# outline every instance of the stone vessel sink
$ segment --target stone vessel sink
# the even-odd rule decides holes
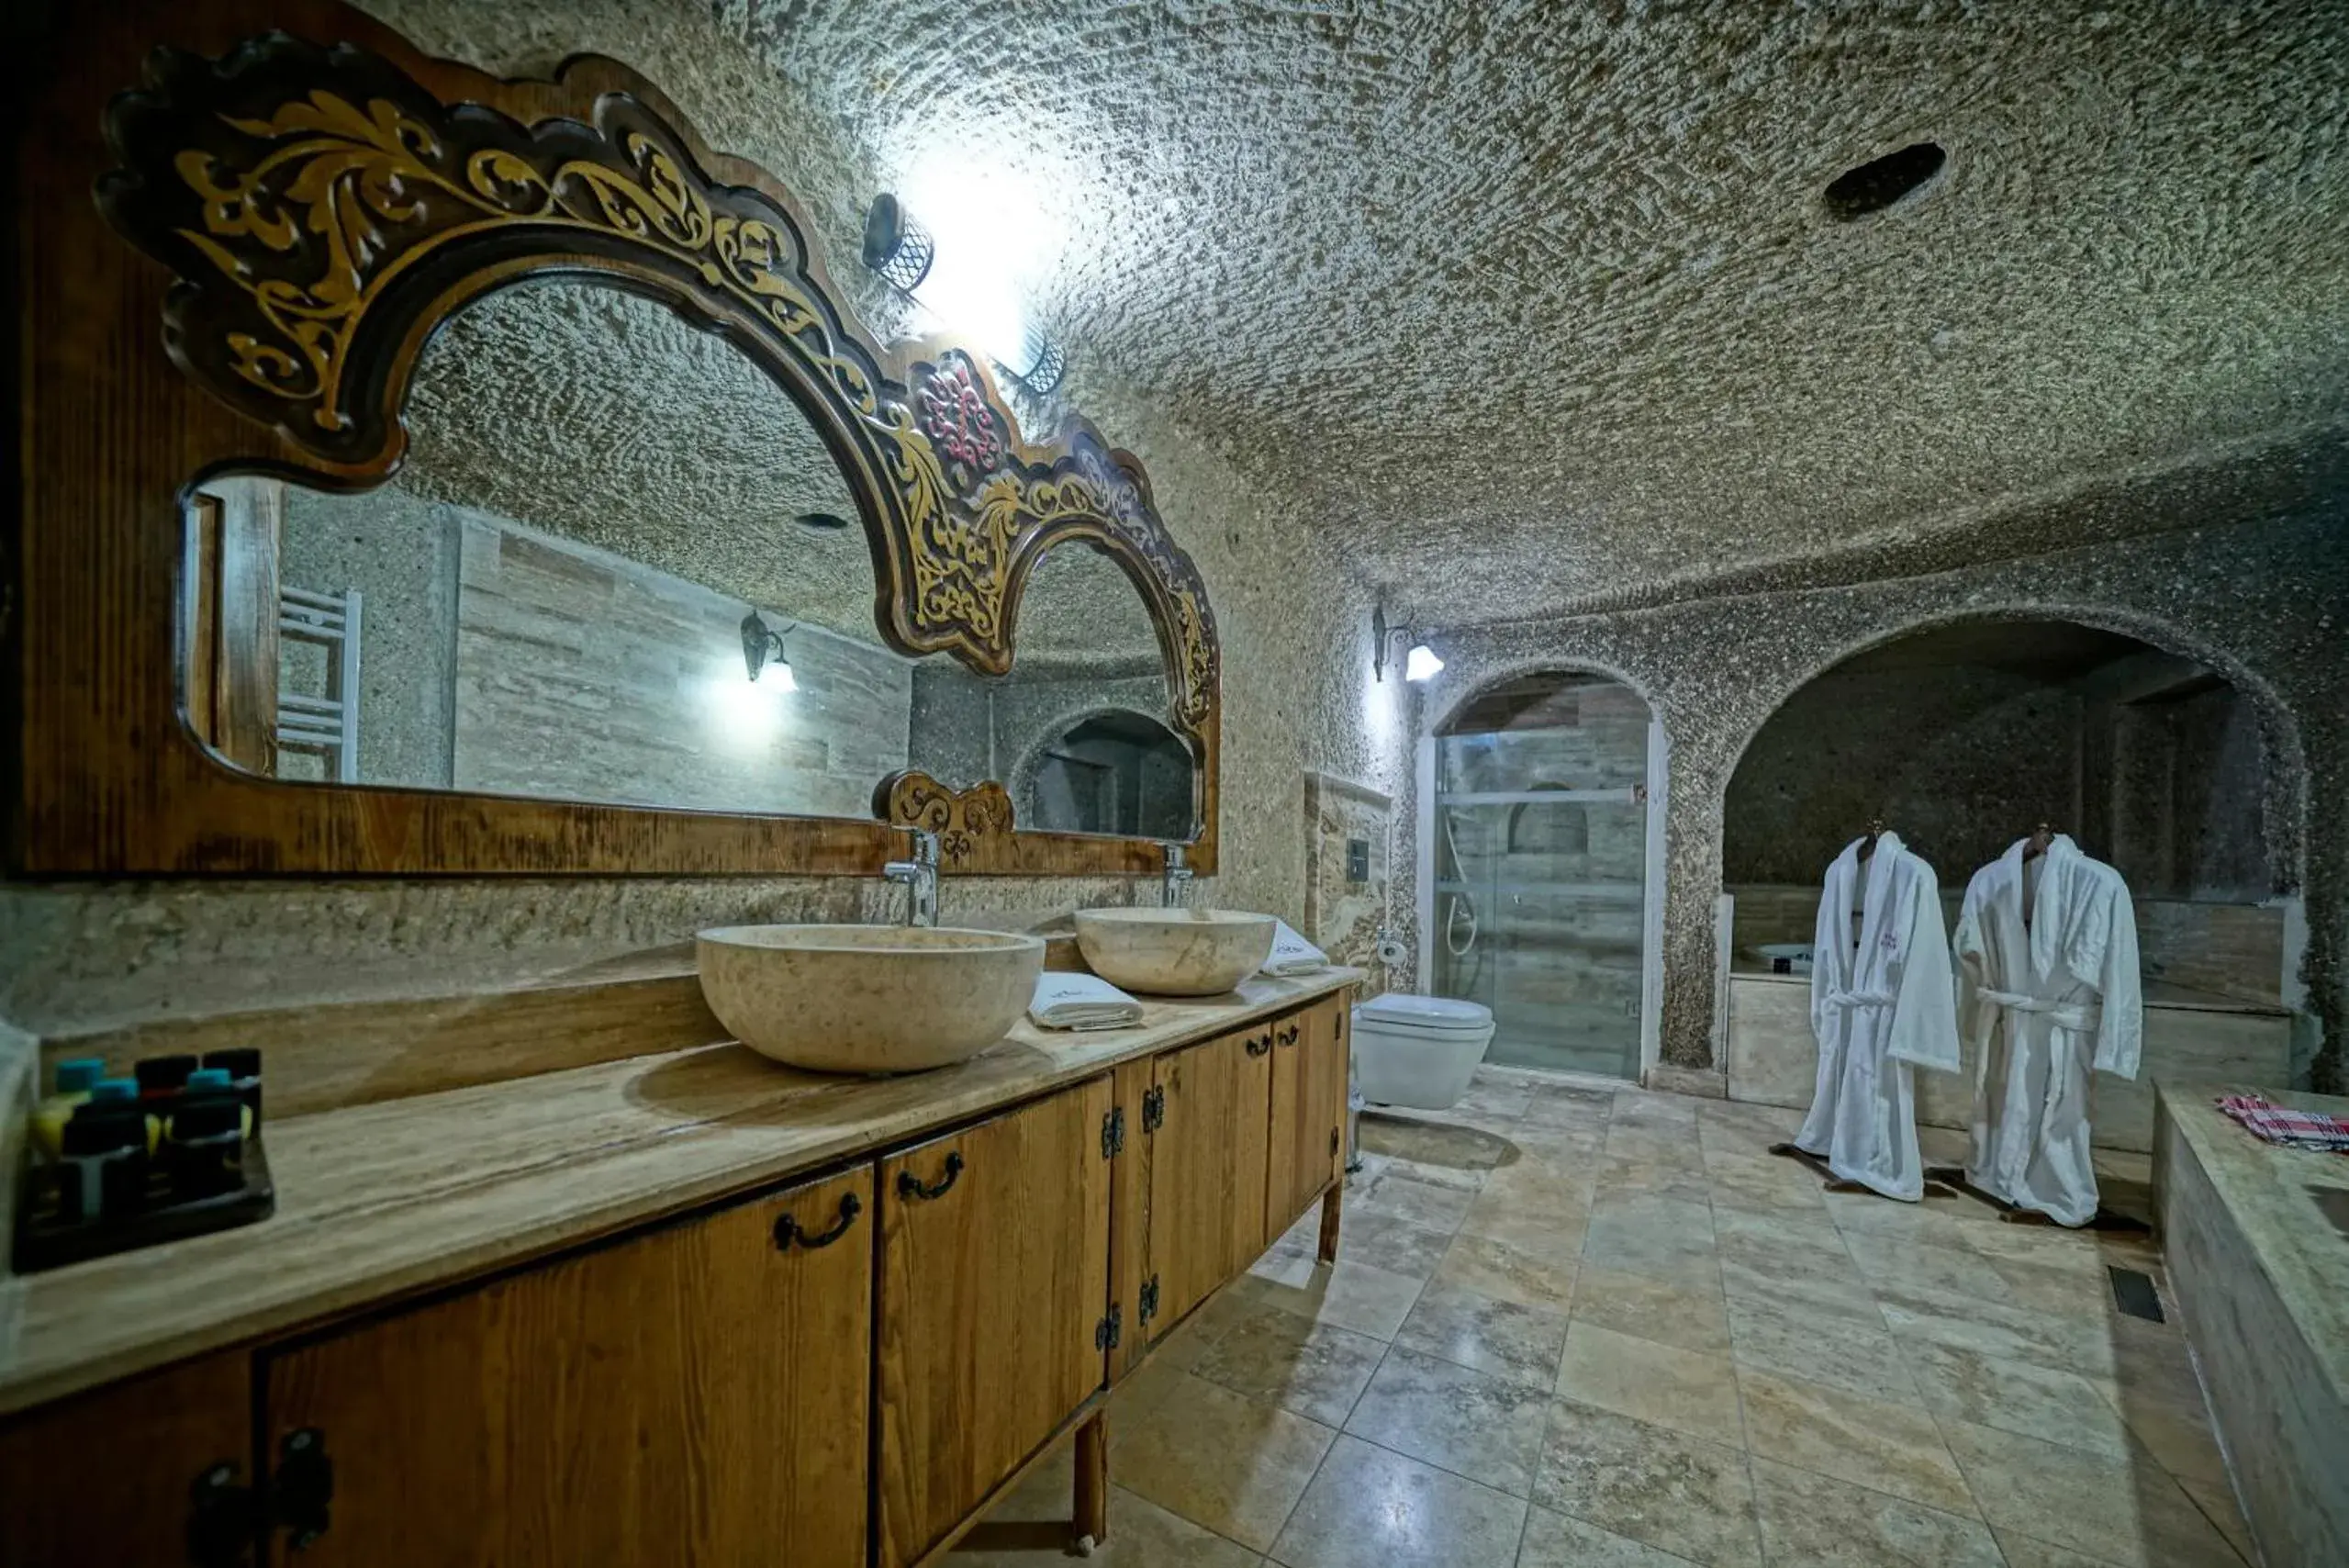
[[[1045,942],[1034,935],[975,930],[846,924],[766,924],[716,928],[698,933],[697,948],[700,985],[712,1012],[741,1042],[774,1060],[811,1070],[867,1074],[918,1071],[963,1060],[997,1043],[1028,1006],[1045,958]]]
[[[1260,968],[1270,955],[1277,925],[1273,916],[1235,911],[1175,908],[1109,908],[1075,911],[1074,920],[1079,949],[1095,974],[1129,991],[1165,995],[1206,995],[1225,992]]]

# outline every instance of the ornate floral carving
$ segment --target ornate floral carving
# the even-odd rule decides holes
[[[923,829],[939,834],[941,858],[949,868],[968,866],[980,856],[985,840],[1012,834],[1014,829],[1014,805],[1003,784],[990,780],[960,792],[921,771],[904,771],[887,778],[876,791],[876,815],[893,825]]]

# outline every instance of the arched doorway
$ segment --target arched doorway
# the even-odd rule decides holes
[[[1653,933],[1660,913],[1659,811],[1650,787],[1662,750],[1649,705],[1627,685],[1598,674],[1549,670],[1506,678],[1471,694],[1435,727],[1423,756],[1423,968],[1431,993],[1476,1001],[1493,1010],[1496,1032],[1487,1059],[1504,1065],[1636,1079],[1650,1052],[1657,995]]]
[[[1112,834],[1176,840],[1190,839],[1194,830],[1191,780],[1195,764],[1187,745],[1160,720],[1133,709],[1107,707],[1058,722],[1016,770],[1018,821],[1032,829],[1089,834]]]

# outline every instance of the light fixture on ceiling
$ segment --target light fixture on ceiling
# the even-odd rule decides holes
[[[1372,622],[1374,678],[1381,681],[1391,649],[1396,642],[1413,639],[1415,633],[1408,627],[1390,625],[1381,602],[1374,605]],[[1445,663],[1426,642],[1411,641],[1404,660],[1404,678],[1410,682],[1424,682],[1441,671]]]
[[[1067,362],[1063,347],[1025,321],[1019,311],[1009,279],[991,274],[982,247],[967,247],[972,253],[942,259],[937,239],[893,193],[882,193],[869,207],[861,247],[864,263],[900,293],[968,336],[1008,375],[1039,397],[1056,389],[1065,375]]]
[[[753,682],[760,682],[763,670],[773,669],[777,678],[768,684],[772,689],[783,692],[795,691],[797,687],[781,633],[770,628],[755,609],[747,613],[741,623],[742,640],[748,678]],[[796,624],[784,629],[796,630]]]

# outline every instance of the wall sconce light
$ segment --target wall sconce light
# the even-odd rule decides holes
[[[1002,279],[980,276],[973,263],[957,263],[951,278],[940,279],[936,239],[893,194],[882,193],[869,206],[863,239],[863,263],[900,293],[977,338],[990,359],[1035,395],[1049,394],[1060,384],[1068,365],[1062,346],[1016,318],[1008,286]]]
[[[1391,650],[1396,642],[1412,638],[1415,634],[1410,628],[1388,625],[1382,602],[1374,606],[1372,620],[1374,678],[1381,681]],[[1404,664],[1404,679],[1412,682],[1424,682],[1441,671],[1445,662],[1424,642],[1414,642],[1408,648]]]
[[[785,649],[782,634],[770,628],[754,608],[740,623],[748,679],[758,683],[764,669],[771,667],[777,678],[771,684],[772,689],[785,693],[796,690],[796,682]],[[787,630],[797,629],[795,623]]]

